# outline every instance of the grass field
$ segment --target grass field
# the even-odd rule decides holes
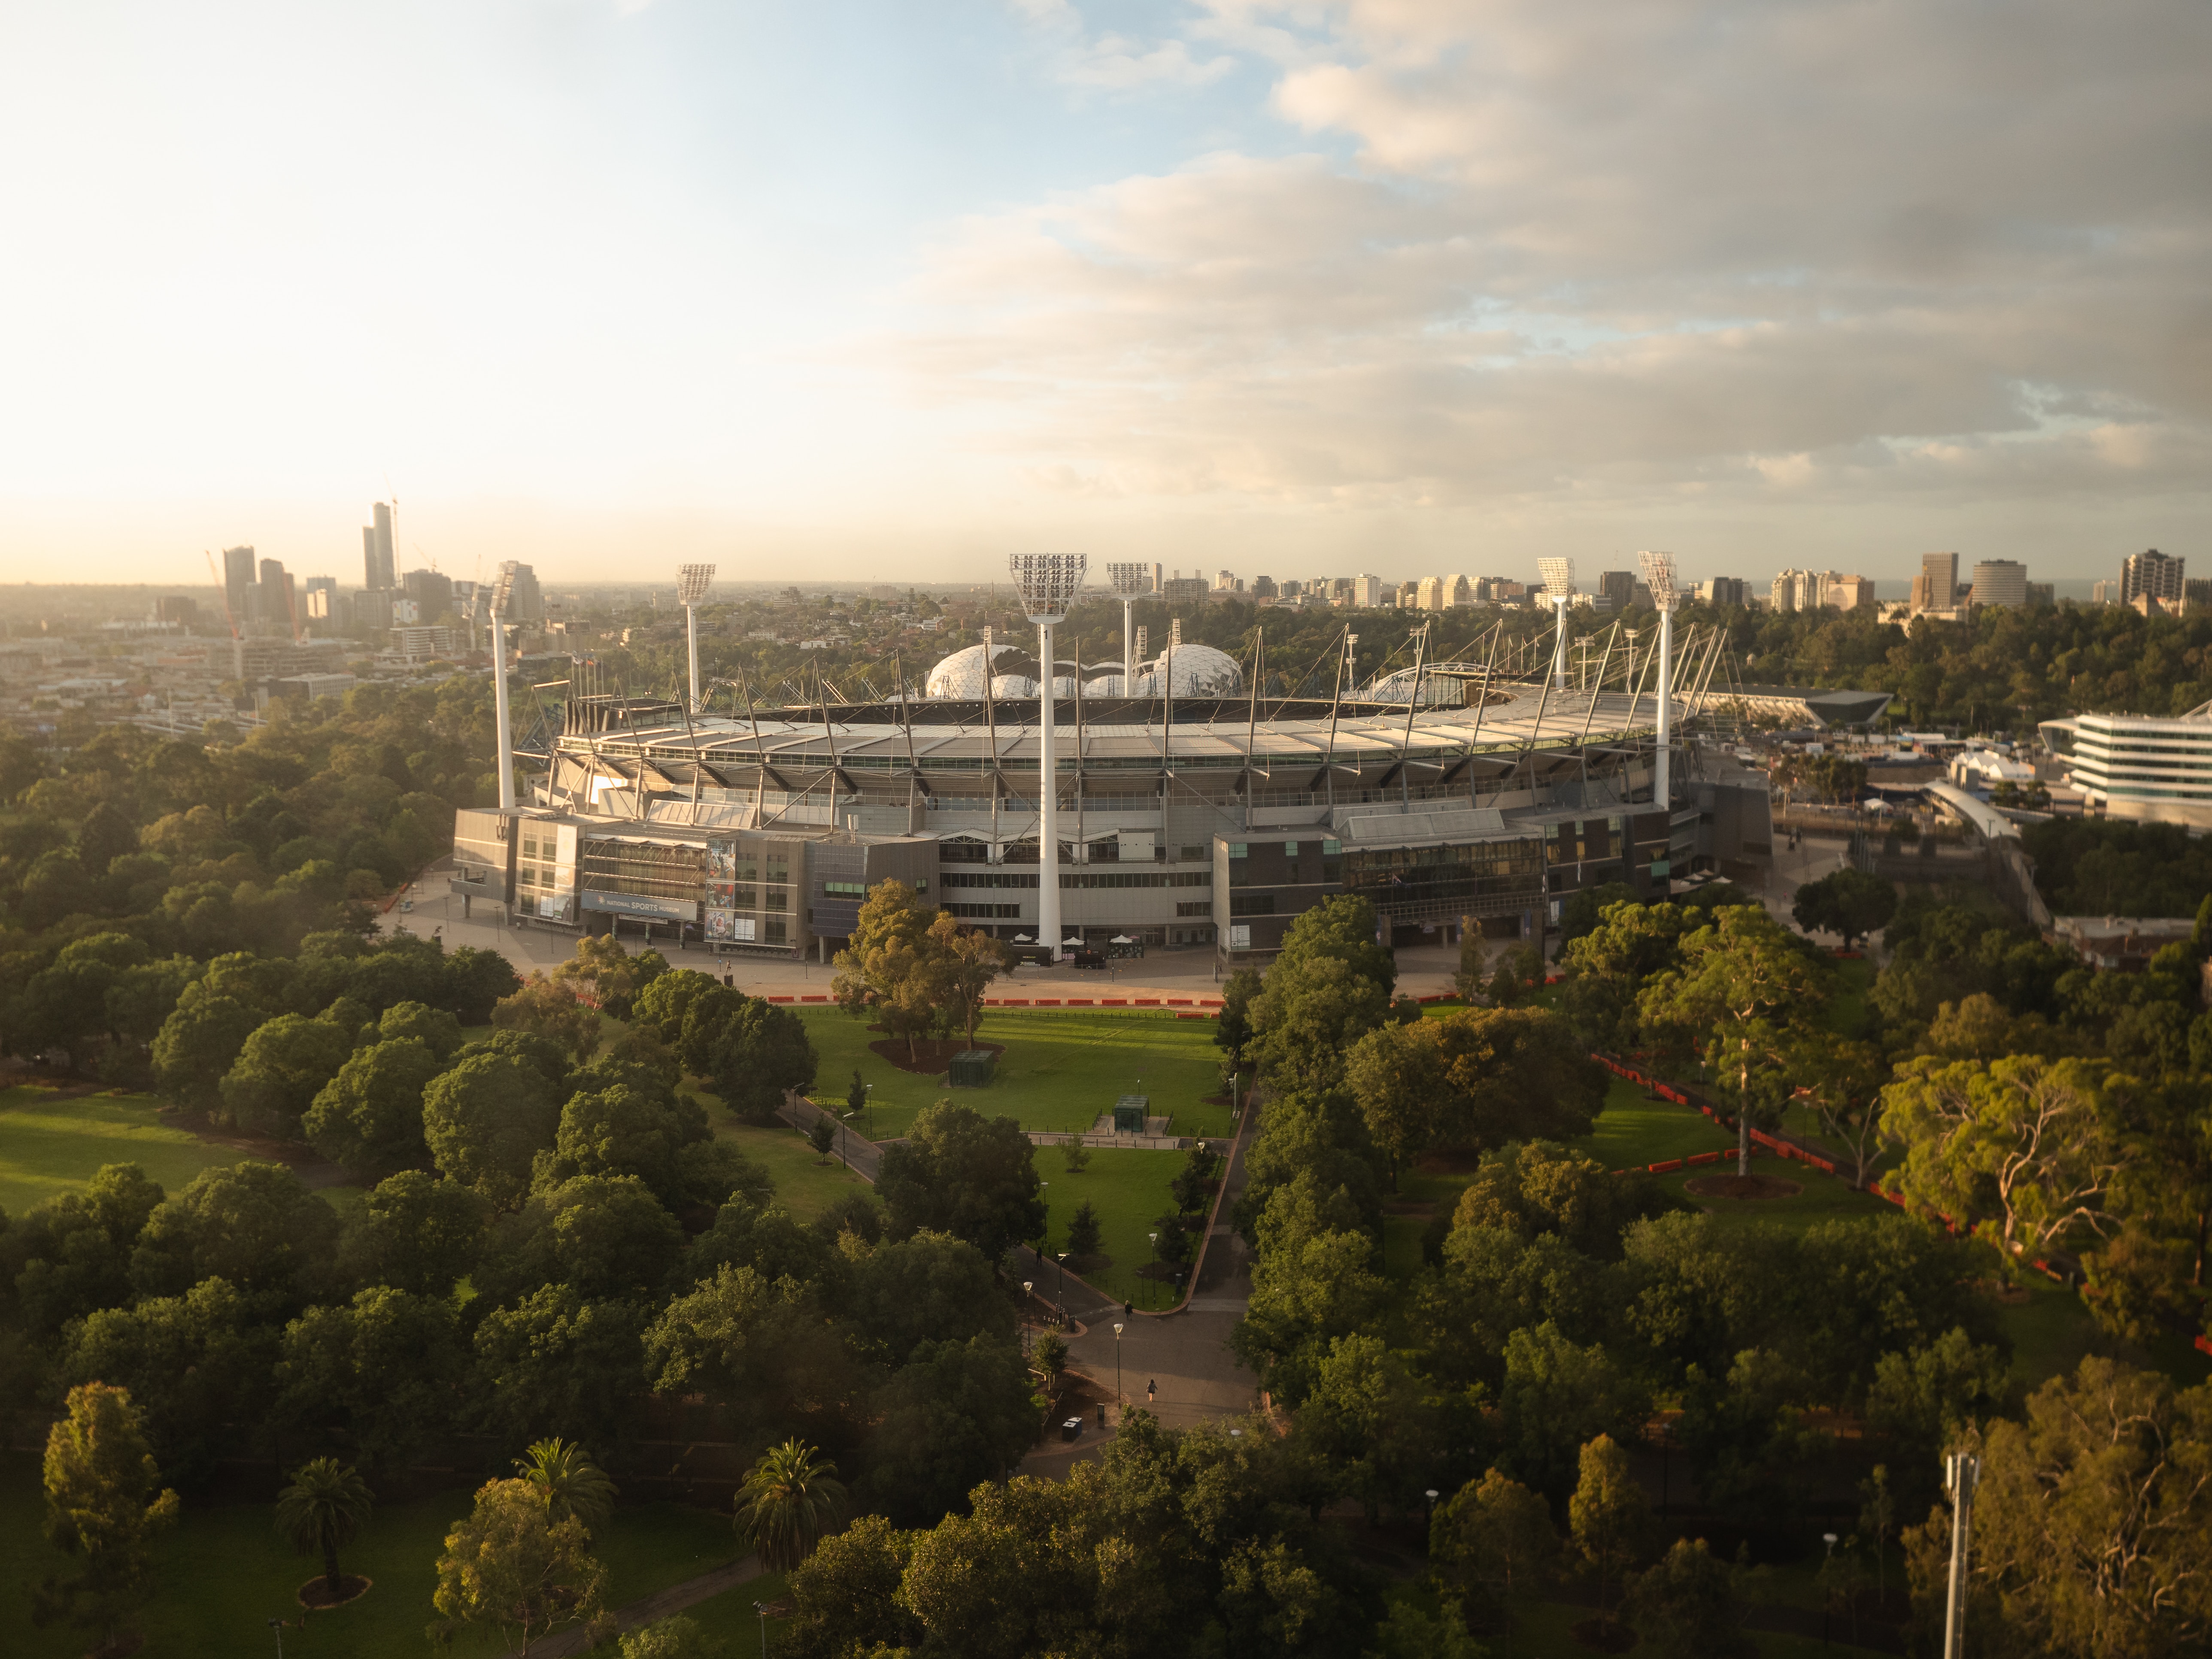
[[[149,1096],[117,1092],[62,1099],[46,1088],[22,1086],[0,1091],[0,1209],[15,1216],[64,1191],[82,1189],[101,1165],[134,1162],[168,1192],[179,1191],[204,1167],[234,1163],[240,1155],[230,1149],[203,1141],[158,1117],[155,1101]]]
[[[178,1528],[158,1547],[156,1593],[137,1622],[149,1639],[144,1651],[188,1659],[273,1652],[270,1618],[301,1619],[295,1591],[318,1570],[313,1560],[293,1554],[278,1538],[265,1505],[187,1506]],[[437,1616],[431,1603],[435,1564],[447,1527],[469,1510],[469,1491],[459,1488],[432,1498],[380,1506],[341,1559],[347,1571],[372,1577],[374,1589],[347,1607],[307,1615],[307,1628],[285,1631],[285,1652],[313,1659],[382,1659],[383,1656],[426,1651],[423,1628]],[[681,1582],[737,1557],[728,1517],[672,1504],[621,1509],[595,1551],[609,1571],[608,1602],[615,1607]],[[69,1564],[40,1534],[43,1506],[37,1455],[10,1451],[0,1460],[0,1627],[12,1632],[6,1650],[24,1659],[72,1659],[88,1645],[83,1632],[58,1627],[36,1632],[28,1621],[28,1583]],[[495,1634],[456,1640],[453,1650],[465,1656],[504,1652]],[[747,1585],[715,1600],[742,1608],[750,1627],[752,1589]],[[726,1635],[758,1635],[725,1616]]]
[[[716,1103],[707,1105],[717,1136],[732,1143],[766,1169],[775,1182],[778,1204],[802,1220],[811,1220],[843,1194],[854,1190],[872,1191],[872,1188],[838,1160],[823,1163],[800,1133],[787,1125],[760,1128],[739,1123]]]
[[[1188,1156],[1177,1152],[1125,1149],[1093,1149],[1087,1168],[1079,1175],[1066,1172],[1058,1147],[1040,1147],[1036,1152],[1036,1167],[1047,1184],[1044,1193],[1048,1212],[1047,1256],[1066,1248],[1069,1220],[1085,1200],[1091,1202],[1102,1224],[1102,1247],[1112,1265],[1087,1272],[1084,1277],[1099,1290],[1140,1306],[1164,1307],[1170,1304],[1172,1287],[1138,1278],[1136,1272],[1153,1258],[1147,1234],[1157,1230],[1156,1218],[1174,1206],[1167,1188]],[[1040,1285],[1040,1294],[1049,1294],[1050,1285]]]
[[[934,1078],[902,1072],[872,1052],[867,1044],[880,1038],[860,1019],[833,1007],[798,1008],[819,1057],[814,1098],[841,1109],[855,1067],[872,1088],[869,1113],[872,1137],[881,1140],[902,1136],[921,1108],[948,1094],[988,1116],[1010,1115],[1029,1130],[1085,1130],[1123,1093],[1146,1093],[1154,1115],[1169,1116],[1173,1134],[1227,1135],[1235,1115],[1227,1105],[1204,1105],[1203,1097],[1219,1092],[1221,1051],[1214,1045],[1212,1020],[1180,1020],[1169,1013],[1116,1010],[991,1010],[979,1029],[978,1040],[1006,1045],[994,1082],[988,1088],[950,1090]]]

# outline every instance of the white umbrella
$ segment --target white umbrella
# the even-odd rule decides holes
[[[1062,943],[1063,948],[1071,947],[1080,947],[1083,944],[1083,940],[1079,937],[1070,937],[1063,939]]]
[[[1127,935],[1117,935],[1113,937],[1109,942],[1115,945],[1124,945],[1134,942],[1131,937]]]
[[[1025,934],[1017,934],[1013,939],[1012,942],[1024,944],[1033,942],[1031,936]]]

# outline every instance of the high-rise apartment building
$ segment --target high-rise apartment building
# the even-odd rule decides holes
[[[1820,575],[1817,573],[1808,570],[1786,569],[1777,574],[1770,585],[1770,604],[1776,612],[1791,612],[1817,609],[1821,602]]]
[[[1351,600],[1355,608],[1370,609],[1380,607],[1383,602],[1383,585],[1380,578],[1361,574],[1352,579]]]
[[[2116,580],[2099,580],[2093,584],[2092,604],[2097,605],[2116,605],[2119,603],[2123,583]]]
[[[1742,579],[1717,577],[1698,583],[1696,591],[1698,598],[1705,602],[1717,605],[1745,606],[1747,600],[1747,585]]]
[[[1444,586],[1444,604],[1449,608],[1472,606],[1475,602],[1474,585],[1463,574],[1454,574],[1443,579]]]
[[[1860,575],[1826,572],[1820,574],[1818,602],[1820,606],[1850,611],[1863,608],[1870,611],[1875,606],[1875,585],[1872,580]]]
[[[453,608],[453,581],[441,574],[429,569],[418,569],[405,573],[400,585],[406,597],[416,603],[419,614],[427,623]]]
[[[506,620],[516,623],[544,622],[545,617],[545,608],[541,587],[532,566],[526,564],[516,564],[508,605],[503,616]]]
[[[1925,611],[1949,611],[1957,606],[1957,554],[1954,552],[1923,554],[1922,561],[1922,573],[1913,580],[1909,609],[1915,615]]]
[[[2126,557],[2122,567],[2120,603],[2131,605],[2145,597],[2164,606],[2179,611],[2185,598],[2185,558],[2166,556],[2154,549]]]
[[[1987,560],[1976,562],[1972,575],[1972,602],[1977,605],[1990,605],[2019,608],[2027,605],[2028,599],[2026,565],[2012,560]]]
[[[374,525],[363,527],[364,550],[364,588],[386,592],[398,586],[393,546],[393,529],[390,504],[380,501],[374,505]]]
[[[1603,571],[1599,576],[1596,589],[1597,595],[1607,601],[1608,608],[1616,612],[1626,611],[1632,604],[1638,581],[1635,573],[1628,571]]]
[[[2055,582],[2031,582],[2026,584],[2027,605],[2032,607],[2039,606],[2050,607],[2057,605]]]
[[[1434,576],[1420,578],[1416,586],[1416,605],[1421,611],[1439,611],[1445,608],[1444,586],[1443,578]]]

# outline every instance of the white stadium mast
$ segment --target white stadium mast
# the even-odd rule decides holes
[[[1079,555],[1011,555],[1010,569],[1027,617],[1038,629],[1039,745],[1040,749],[1038,936],[1050,963],[1062,960],[1056,816],[1056,788],[1053,690],[1056,668],[1053,641],[1053,627],[1062,619],[1087,570],[1087,560]]]
[[[1672,553],[1661,551],[1644,551],[1638,554],[1642,574],[1659,616],[1660,631],[1658,652],[1656,743],[1654,802],[1662,811],[1671,809],[1670,743],[1670,690],[1673,614],[1680,600]]]
[[[1152,580],[1151,566],[1138,562],[1109,562],[1106,567],[1113,591],[1121,599],[1124,616],[1124,669],[1121,692],[1126,697],[1133,695],[1138,653],[1133,626],[1133,598],[1151,591]]]
[[[701,713],[700,674],[696,626],[696,606],[703,600],[717,568],[714,564],[689,563],[679,566],[678,598],[685,610],[689,669],[689,713]]]
[[[1540,558],[1539,564],[1548,601],[1554,606],[1558,617],[1553,671],[1553,689],[1564,691],[1567,686],[1568,664],[1565,626],[1567,609],[1575,593],[1574,561],[1565,558]]]

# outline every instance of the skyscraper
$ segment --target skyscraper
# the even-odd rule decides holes
[[[2185,598],[2185,557],[2168,557],[2154,549],[2126,557],[2122,567],[2120,604],[2130,605],[2145,597],[2178,611]]]
[[[1910,607],[1914,615],[1924,611],[1952,611],[1957,605],[1957,553],[1952,552],[1923,554],[1922,574],[1913,580]]]
[[[1609,609],[1616,612],[1626,611],[1632,602],[1638,581],[1635,573],[1627,571],[1604,571],[1599,575],[1596,592],[1609,602]]]
[[[256,576],[255,550],[251,544],[224,549],[223,560],[225,596],[231,623],[242,629],[250,617],[255,593]]]
[[[502,613],[502,620],[512,623],[542,622],[545,615],[542,590],[533,568],[527,564],[516,564],[508,603]]]
[[[389,503],[380,501],[374,505],[374,526],[363,527],[365,574],[363,587],[374,591],[390,591],[397,586],[392,514]]]

